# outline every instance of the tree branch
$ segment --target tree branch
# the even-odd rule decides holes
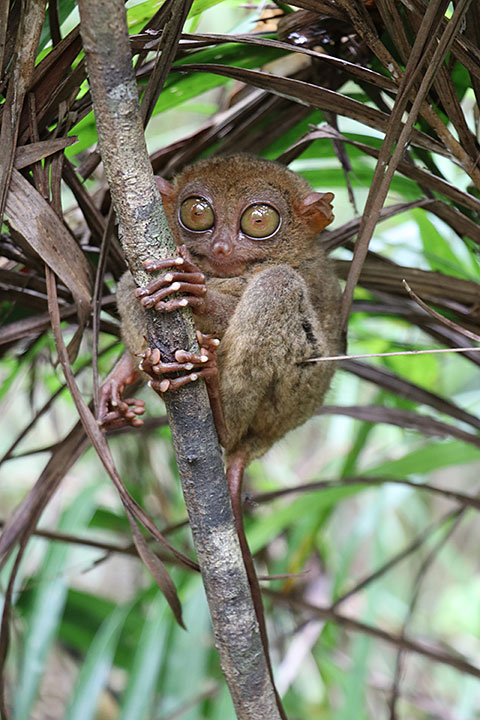
[[[165,398],[184,495],[210,609],[217,648],[239,720],[278,720],[279,716],[236,532],[225,479],[222,460],[205,387],[203,382],[189,384]],[[151,279],[143,269],[142,262],[150,257],[171,258],[176,252],[155,184],[146,148],[129,45],[126,18],[123,0],[79,0],[81,30],[88,68],[101,152],[114,206],[119,220],[123,249],[137,285],[144,285]],[[190,312],[177,312],[163,316],[151,310],[148,314],[149,345],[159,348],[165,360],[172,360],[175,349],[195,350],[194,327]]]

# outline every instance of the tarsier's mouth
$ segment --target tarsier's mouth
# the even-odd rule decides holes
[[[224,259],[216,258],[215,259],[210,256],[198,256],[198,264],[214,277],[235,277],[242,274],[245,271],[246,263],[237,259],[232,259],[228,257]]]
[[[245,266],[243,263],[235,262],[212,262],[211,260],[210,264],[213,274],[219,277],[234,277],[239,275],[243,273]]]

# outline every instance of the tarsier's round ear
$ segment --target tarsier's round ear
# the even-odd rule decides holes
[[[174,188],[172,184],[160,176],[155,176],[156,185],[161,194],[164,205],[167,205],[171,204],[175,197],[176,193]]]
[[[319,233],[333,221],[334,217],[332,210],[331,203],[334,198],[334,194],[330,192],[326,193],[311,192],[302,200],[298,209],[298,213],[308,221],[309,226],[313,233]]]

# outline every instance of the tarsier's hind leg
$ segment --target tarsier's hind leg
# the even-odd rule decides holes
[[[321,400],[331,375],[331,370],[303,362],[314,355],[324,355],[329,349],[322,325],[311,304],[304,280],[296,271],[286,266],[275,266],[267,269],[253,276],[239,302],[220,345],[219,356],[222,401],[229,438],[228,450],[249,446],[249,456],[259,456],[288,430],[304,421]]]

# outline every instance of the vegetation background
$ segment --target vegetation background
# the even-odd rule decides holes
[[[234,719],[234,710],[220,671],[201,580],[160,549],[180,593],[187,632],[178,627],[164,599],[132,548],[129,526],[116,490],[78,429],[76,411],[59,368],[48,315],[44,262],[57,271],[64,337],[70,341],[72,365],[87,402],[93,395],[97,357],[101,380],[122,352],[113,293],[125,265],[115,237],[108,246],[110,202],[99,154],[75,6],[73,1],[38,2],[0,3],[1,139],[0,197],[6,208],[0,243],[1,514],[3,520],[1,585],[5,598],[0,655],[6,698],[3,712],[15,720],[34,718]],[[351,267],[353,239],[364,246],[375,229],[364,265],[358,251],[353,270],[361,272],[348,329],[348,355],[473,346],[479,341],[479,174],[480,10],[475,2],[304,0],[293,8],[282,3],[194,0],[172,69],[157,100],[150,98],[146,136],[154,170],[168,178],[187,163],[207,154],[246,151],[287,162],[318,190],[335,192],[335,222],[321,238],[332,250],[343,280]],[[478,353],[383,356],[340,364],[324,409],[249,467],[246,531],[261,575],[281,577],[262,582],[277,683],[289,718],[341,720],[402,719],[474,720],[480,717],[480,577],[478,572],[480,463]],[[126,488],[181,552],[193,554],[163,403],[144,388],[149,417],[144,429],[110,437],[110,445]],[[173,1],[127,1],[131,45],[141,93],[151,77],[166,9]],[[97,272],[98,322],[85,311],[82,292]],[[402,285],[403,278],[436,315],[428,312]],[[412,120],[404,155],[400,132]],[[395,176],[384,180],[388,160]],[[448,40],[445,57],[434,54]],[[37,47],[34,29],[43,25]],[[433,85],[421,86],[430,72]]]

